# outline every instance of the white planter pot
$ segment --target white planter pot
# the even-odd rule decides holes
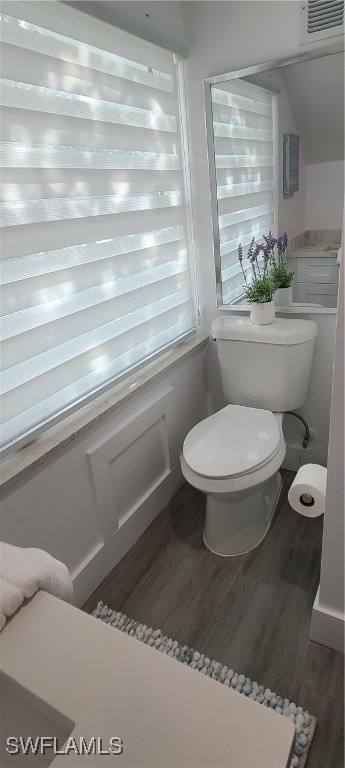
[[[277,289],[274,295],[274,304],[277,306],[291,306],[292,302],[292,286]]]
[[[273,299],[271,302],[261,303],[252,303],[251,306],[250,319],[253,324],[263,325],[272,324],[275,319],[275,305]]]

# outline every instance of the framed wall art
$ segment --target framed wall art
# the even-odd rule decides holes
[[[299,190],[299,136],[292,133],[283,133],[283,194],[289,195]]]

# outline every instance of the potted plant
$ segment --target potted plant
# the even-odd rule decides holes
[[[244,292],[247,300],[251,305],[251,321],[255,324],[265,325],[273,323],[275,316],[275,307],[273,299],[275,288],[275,284],[270,274],[269,261],[270,255],[267,243],[263,245],[255,244],[255,238],[253,238],[249,247],[247,257],[251,265],[252,273],[251,277],[249,278],[243,266],[243,251],[241,243],[238,247],[238,257],[244,277]],[[262,251],[262,258],[259,257]]]
[[[273,281],[276,287],[274,295],[274,301],[275,305],[284,306],[290,306],[292,302],[292,283],[294,276],[294,272],[288,272],[287,267],[287,246],[288,240],[286,232],[274,239],[270,232],[268,236],[263,236],[269,252],[270,273]]]

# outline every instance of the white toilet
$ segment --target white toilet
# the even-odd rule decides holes
[[[204,540],[207,547],[215,553],[224,556],[235,556],[249,551],[260,543],[266,534],[278,501],[282,482],[279,470],[285,455],[286,447],[282,429],[283,413],[300,407],[306,401],[316,336],[319,331],[314,321],[277,318],[272,325],[253,325],[248,317],[219,317],[212,324],[212,337],[216,339],[224,394],[230,404],[194,427],[184,441],[181,463],[183,475],[190,484],[207,494]]]

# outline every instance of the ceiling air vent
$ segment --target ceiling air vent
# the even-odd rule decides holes
[[[308,0],[301,3],[301,12],[300,16],[301,24],[301,31],[300,40],[301,44],[334,36],[344,34],[344,0]]]

